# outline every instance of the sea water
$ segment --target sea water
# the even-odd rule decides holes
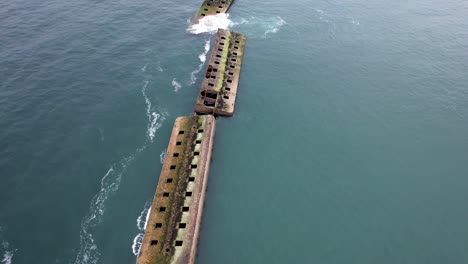
[[[253,1],[235,0],[228,14],[207,18],[193,28],[189,23],[200,5],[200,1],[103,0],[99,1],[5,0],[0,6],[0,264],[57,263],[135,263],[173,123],[177,116],[191,114],[215,31],[219,27],[246,34],[247,39],[235,115],[230,118],[218,118],[216,136],[198,250],[198,263],[370,263],[468,263],[468,212],[466,208],[468,177],[468,2],[463,0],[355,1],[289,1],[281,0]]]

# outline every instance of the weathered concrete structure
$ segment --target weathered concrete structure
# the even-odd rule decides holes
[[[193,24],[197,23],[200,19],[206,16],[215,15],[221,13],[226,13],[233,1],[234,0],[205,0],[200,8],[192,21]]]
[[[233,116],[234,110],[235,102],[240,74],[246,38],[241,34],[225,30],[219,29],[213,46],[211,52],[206,71],[195,105],[195,112],[201,114],[212,114],[228,116]]]
[[[140,253],[137,259],[137,264],[174,263],[194,263],[207,181],[215,130],[215,118],[211,115],[178,117],[175,122],[162,169],[146,227]]]

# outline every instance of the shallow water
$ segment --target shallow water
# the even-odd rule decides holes
[[[468,263],[468,212],[466,208],[468,176],[468,37],[467,2],[462,0],[438,1],[296,1],[273,0],[258,2],[236,0],[227,16],[214,23],[248,35],[235,117],[218,119],[216,139],[198,253],[198,263]],[[200,1],[109,1],[5,0],[0,6],[0,263],[134,263],[149,204],[154,193],[163,157],[174,119],[191,113],[212,34],[187,31],[188,22],[200,5]]]

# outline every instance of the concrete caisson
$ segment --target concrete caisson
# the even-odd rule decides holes
[[[227,116],[232,116],[234,112],[235,103],[240,75],[243,56],[246,39],[245,35],[221,29],[219,29],[216,35],[214,44],[211,50],[207,68],[197,98],[195,106],[195,112],[201,114],[213,114]]]
[[[213,115],[178,117],[175,121],[156,192],[149,215],[140,252],[136,264],[194,263],[203,207],[215,130],[215,119]]]
[[[200,8],[192,21],[193,24],[198,23],[199,20],[205,16],[216,15],[220,13],[226,13],[233,1],[234,0],[205,0]]]

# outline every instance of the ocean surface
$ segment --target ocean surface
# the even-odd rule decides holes
[[[234,118],[217,118],[217,131],[198,252],[198,264],[257,263],[464,264],[468,259],[468,0],[401,0],[391,1],[339,0],[257,1],[235,0],[227,16],[223,14],[189,29],[189,23],[202,1],[162,0],[2,0],[0,4],[0,264],[56,263],[77,264],[112,263],[134,263],[174,120],[178,116],[191,114],[215,28],[222,27],[246,34],[248,38]]]

